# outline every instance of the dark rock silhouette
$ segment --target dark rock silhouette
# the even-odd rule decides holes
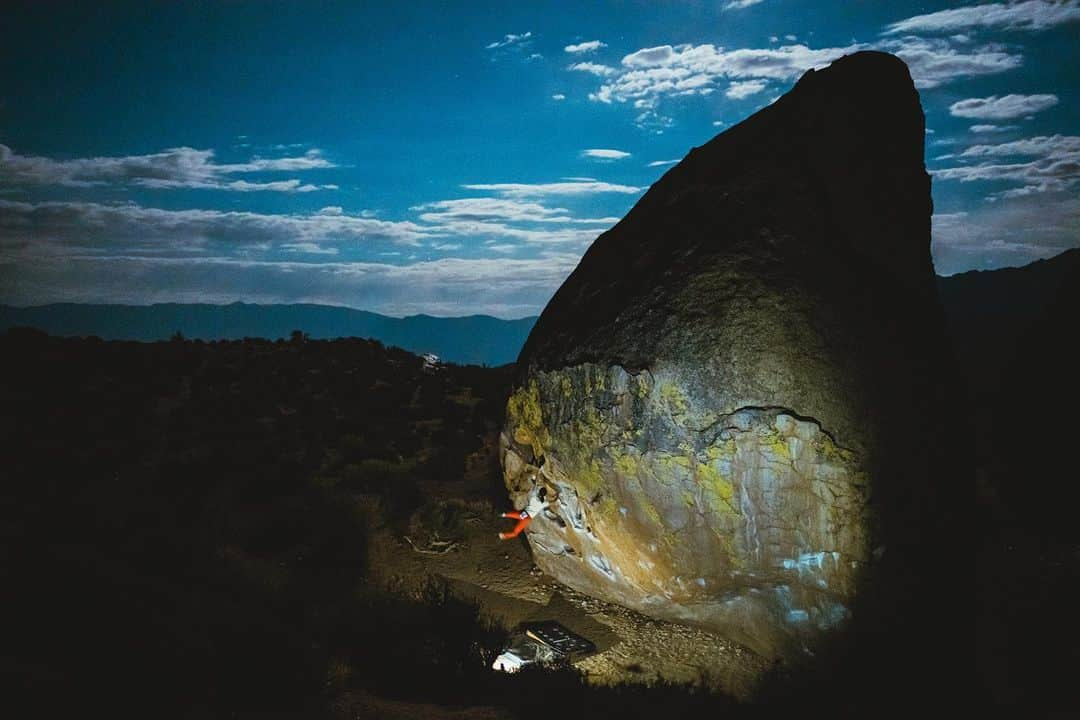
[[[691,153],[652,187],[621,222],[599,237],[541,315],[519,358],[519,375],[503,434],[505,480],[518,507],[536,477],[559,495],[551,514],[531,524],[530,541],[542,569],[576,588],[664,617],[705,623],[768,654],[794,658],[845,628],[928,627],[951,611],[941,592],[955,576],[964,516],[958,498],[972,486],[960,465],[968,450],[966,429],[955,422],[951,364],[930,256],[930,181],[923,163],[924,117],[906,65],[889,54],[865,52],[841,58],[824,70],[807,72],[786,96]]]

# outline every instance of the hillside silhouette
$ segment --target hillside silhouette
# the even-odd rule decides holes
[[[95,336],[110,340],[156,341],[168,339],[177,333],[191,339],[212,340],[237,340],[246,338],[281,339],[297,328],[313,339],[363,337],[406,349],[418,354],[434,353],[445,361],[463,364],[498,366],[513,362],[536,318],[504,320],[484,315],[449,317],[416,315],[400,318],[350,308],[311,304],[184,304],[122,305],[60,303],[29,307],[0,306],[0,331],[13,327],[33,327],[56,336]]]

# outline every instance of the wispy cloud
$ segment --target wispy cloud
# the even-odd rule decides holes
[[[960,7],[916,16],[888,25],[884,34],[924,33],[952,33],[972,29],[1042,30],[1060,24],[1080,20],[1080,2],[1073,0],[1058,1],[1052,0],[1027,0],[1022,2],[990,3]]]
[[[723,9],[726,10],[733,10],[744,9],[759,4],[765,0],[730,0],[724,4]]]
[[[513,199],[484,197],[486,198],[467,198],[437,201],[416,206],[411,209],[420,213],[419,218],[422,222],[443,225],[448,222],[496,222],[586,224],[611,225],[618,221],[618,218],[607,217],[601,218],[575,218],[568,209],[559,207],[547,207],[537,202],[519,200]]]
[[[681,160],[675,159],[670,160],[660,160],[649,162],[646,167],[659,167],[677,164]]]
[[[723,50],[710,44],[673,46],[667,45],[641,49],[625,56],[621,62],[622,68],[589,97],[593,100],[606,103],[656,99],[667,96],[692,95],[707,95],[715,91],[718,79],[787,80],[792,79],[811,67],[821,67],[858,47],[834,48],[813,50],[803,45],[784,46],[780,48]]]
[[[49,258],[77,259],[123,257],[187,258],[193,261],[210,258],[274,260],[289,256],[341,256],[347,251],[369,253],[389,244],[450,253],[471,245],[504,254],[524,244],[538,248],[532,254],[557,246],[580,252],[601,232],[619,221],[618,217],[577,217],[565,208],[509,198],[446,199],[413,207],[417,221],[386,221],[346,212],[334,205],[310,214],[269,214],[207,210],[171,210],[141,206],[133,203],[115,204],[72,202],[19,202],[0,200],[0,267],[9,264],[25,267]]]
[[[607,47],[607,44],[597,40],[593,40],[575,44],[567,45],[564,49],[565,52],[573,54],[579,54],[590,53],[602,48]]]
[[[474,198],[435,202],[416,208],[425,215],[420,223],[382,221],[351,214],[334,205],[307,215],[273,215],[205,210],[168,210],[137,205],[64,202],[25,203],[0,200],[0,302],[27,304],[61,301],[104,302],[313,302],[361,305],[367,309],[393,314],[428,313],[454,315],[481,312],[512,318],[538,312],[577,262],[584,247],[617,218],[580,219],[569,217],[564,209],[505,199]],[[403,264],[394,244],[411,246],[413,253],[456,253],[471,242],[481,244],[486,252],[503,256],[498,259],[447,258]],[[377,255],[398,258],[393,264],[345,259],[346,249],[381,241],[393,244],[375,248]],[[509,259],[524,243],[531,244],[530,259]]]
[[[420,313],[449,316],[478,313],[510,318],[537,314],[576,265],[580,252],[547,252],[536,258],[524,259],[504,257],[487,259],[446,258],[405,264],[333,261],[329,262],[271,261],[221,257],[183,258],[77,256],[62,258],[41,258],[32,264],[0,265],[0,303],[27,304],[63,301],[122,303],[195,302],[315,303],[360,306],[364,309],[400,316]]]
[[[615,149],[592,148],[594,149],[586,149],[581,152],[583,157],[592,159],[609,160],[617,160],[626,158],[631,156],[631,153]]]
[[[932,249],[936,272],[946,275],[975,268],[991,268],[1022,265],[1035,260],[1053,256],[1066,249],[1080,245],[1077,232],[1080,227],[1080,201],[1074,193],[1032,194],[1002,198],[996,202],[983,204],[970,212],[938,213],[933,216]]]
[[[6,145],[0,145],[0,182],[17,184],[56,185],[72,187],[112,184],[131,184],[153,188],[189,188],[227,190],[243,192],[258,191],[301,192],[336,189],[336,186],[304,183],[297,179],[266,181],[254,181],[230,177],[235,175],[272,172],[296,172],[337,167],[317,149],[311,149],[301,156],[270,158],[255,157],[241,163],[217,163],[214,150],[201,150],[188,147],[178,147],[147,155],[83,158],[60,160],[45,157],[19,155]]]
[[[990,133],[1003,132],[1018,128],[1014,125],[977,124],[969,126],[969,130],[974,133]]]
[[[645,188],[597,181],[572,181],[570,182],[542,183],[533,184],[521,183],[468,184],[461,186],[466,189],[495,192],[505,197],[518,198],[526,198],[548,196],[574,196],[604,193],[635,194],[640,193]]]
[[[950,114],[957,117],[987,120],[1003,120],[1031,115],[1057,105],[1059,100],[1055,94],[1035,94],[1031,95],[1010,94],[999,97],[995,95],[983,98],[968,98],[949,105]]]
[[[765,80],[748,80],[744,81],[732,82],[724,93],[727,98],[734,99],[742,99],[758,93],[764,90],[768,86]]]
[[[525,43],[531,39],[532,35],[531,31],[527,31],[522,34],[506,34],[502,40],[493,42],[485,46],[485,49],[492,50]]]
[[[1020,67],[1024,57],[1003,45],[989,44],[974,46],[963,43],[957,44],[953,39],[908,37],[897,39],[887,39],[877,44],[878,48],[895,54],[905,61],[917,88],[933,88],[960,78],[984,76],[1000,73]]]
[[[448,218],[436,226],[432,226],[432,230],[451,237],[487,240],[516,241],[540,245],[552,245],[567,244],[577,247],[583,247],[596,238],[601,231],[615,222],[605,222],[603,227],[583,227],[579,225],[549,226],[533,227],[494,221],[462,220]]]
[[[618,74],[618,70],[612,67],[600,64],[589,62],[579,62],[569,66],[568,69],[575,71],[584,72],[603,77],[609,77]]]
[[[1039,136],[998,144],[983,144],[971,146],[961,153],[959,157],[980,157],[1037,156],[1080,159],[1080,136],[1069,136],[1055,135],[1053,136]]]
[[[313,255],[336,255],[340,252],[337,247],[321,245],[314,242],[301,242],[297,243],[285,243],[280,246],[283,252]]]
[[[729,81],[724,95],[736,101],[763,90],[770,81],[790,82],[809,69],[822,68],[843,55],[874,48],[894,53],[905,61],[918,88],[932,88],[960,78],[984,76],[1008,71],[1022,65],[1023,57],[1016,49],[993,43],[976,44],[951,38],[905,37],[885,37],[875,43],[856,43],[839,47],[812,48],[801,42],[777,47],[725,49],[709,44],[662,45],[640,49],[623,56],[619,67],[581,63],[569,66],[574,70],[589,72],[603,79],[601,85],[588,96],[590,100],[602,103],[630,103],[640,111],[639,122],[662,117],[658,108],[660,101],[669,97],[700,95],[705,96],[716,92],[722,81]]]
[[[562,93],[556,93],[551,96],[552,100],[559,101],[565,100],[566,99],[566,95]]]
[[[992,197],[1015,197],[1043,193],[1071,191],[1080,183],[1080,137],[1055,135],[1034,137],[998,144],[981,144],[972,146],[957,155],[950,156],[964,161],[976,159],[982,162],[940,169],[933,172],[935,180],[956,180],[961,182],[992,181],[1015,183],[1020,186],[996,193]],[[1028,160],[1012,162],[1000,162],[1008,158],[1032,158]]]
[[[198,250],[227,254],[255,249],[271,250],[277,247],[295,250],[307,243],[328,247],[360,242],[385,242],[417,246],[422,240],[439,235],[436,231],[412,222],[394,222],[345,213],[334,206],[311,214],[278,214],[200,209],[172,210],[142,206],[134,203],[111,204],[84,202],[19,202],[0,199],[0,222],[4,243],[0,250],[6,253],[17,247],[21,253],[55,252],[62,248],[79,248],[88,253],[136,252],[157,254]]]

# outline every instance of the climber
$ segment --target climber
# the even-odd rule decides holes
[[[520,511],[513,511],[502,513],[501,517],[519,520],[512,531],[508,533],[499,532],[499,538],[503,541],[517,536],[527,527],[536,516],[550,505],[546,499],[547,489],[542,486],[538,489],[534,488],[530,495],[525,508]]]

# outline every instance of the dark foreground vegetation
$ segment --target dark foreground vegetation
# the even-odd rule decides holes
[[[297,333],[291,341],[163,342],[149,344],[54,338],[26,329],[0,335],[3,460],[3,590],[6,602],[0,671],[13,687],[5,702],[36,708],[32,716],[55,717],[64,712],[119,717],[306,717],[349,712],[348,698],[355,693],[449,707],[484,706],[501,715],[526,717],[584,714],[594,703],[630,718],[661,706],[687,711],[731,706],[727,699],[681,687],[594,689],[571,669],[503,676],[488,670],[507,635],[434,579],[420,592],[379,588],[367,579],[365,561],[370,534],[386,524],[401,529],[414,511],[439,519],[439,508],[422,489],[461,480],[469,455],[489,455],[507,393],[510,368],[428,367],[415,355],[368,340],[312,341]],[[493,467],[459,492],[475,498],[500,497]]]

